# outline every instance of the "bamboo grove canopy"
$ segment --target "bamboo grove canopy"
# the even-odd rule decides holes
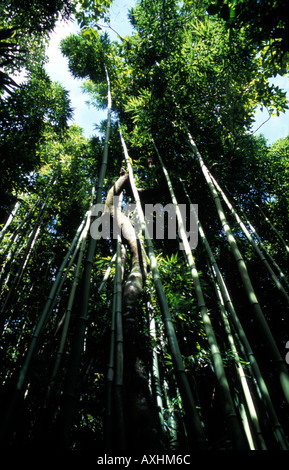
[[[264,137],[253,135],[254,114],[258,106],[265,107],[272,116],[288,109],[285,92],[271,83],[270,78],[288,73],[288,1],[211,2],[204,0],[139,0],[129,12],[133,34],[112,41],[108,33],[110,0],[29,2],[5,0],[1,6],[0,52],[1,124],[1,312],[1,447],[25,449],[93,450],[97,456],[104,453],[175,452],[190,454],[197,450],[289,450],[289,333],[288,154],[289,136],[269,146]],[[73,77],[85,79],[83,87],[92,105],[107,110],[107,118],[98,127],[100,137],[85,138],[79,126],[69,123],[73,112],[68,93],[60,83],[54,83],[44,70],[46,41],[58,17],[69,18],[75,15],[81,31],[62,40],[61,48]],[[14,71],[25,70],[28,78],[20,87],[12,78]]]

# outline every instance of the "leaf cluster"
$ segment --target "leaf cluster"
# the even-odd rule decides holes
[[[69,68],[73,76],[80,78],[89,78],[96,83],[98,83],[105,80],[105,70],[106,56],[108,52],[108,40],[106,35],[100,36],[97,31],[91,28],[83,30],[83,32],[77,35],[71,35],[61,41],[61,49],[63,54],[69,58]]]
[[[68,120],[72,115],[72,111],[67,93],[60,84],[52,82],[43,69],[35,71],[31,76],[30,80],[22,85],[14,92],[13,97],[8,96],[2,103],[0,118],[1,125],[0,136],[0,146],[2,158],[2,164],[1,185],[2,191],[8,193],[15,189],[20,190],[25,181],[29,173],[36,169],[39,164],[39,159],[37,155],[37,149],[43,132],[48,125],[59,135],[66,129]]]
[[[207,2],[209,14],[216,15],[225,20],[226,24],[230,31],[244,29],[249,40],[253,42],[260,51],[263,65],[269,74],[276,76],[278,73],[285,74],[288,69],[288,62],[289,44],[288,40],[289,32],[289,23],[287,18],[288,2],[287,0],[276,1],[272,0],[266,2],[253,0],[247,1],[230,1],[222,2],[218,0]]]

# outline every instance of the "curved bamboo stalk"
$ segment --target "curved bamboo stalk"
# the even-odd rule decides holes
[[[242,282],[257,323],[262,334],[266,342],[267,347],[270,352],[273,363],[274,363],[279,375],[279,381],[286,400],[289,404],[289,378],[288,371],[279,351],[267,322],[255,293],[245,262],[241,254],[234,236],[226,219],[220,199],[217,193],[210,175],[209,171],[205,165],[196,145],[187,129],[188,140],[194,154],[197,158],[206,181],[213,197],[221,223],[226,235],[236,261]]]
[[[211,353],[212,360],[222,396],[222,403],[228,424],[231,431],[232,441],[235,448],[240,449],[245,449],[248,447],[245,443],[243,434],[240,429],[238,420],[230,391],[220,350],[216,338],[215,334],[208,312],[203,293],[201,284],[196,265],[186,234],[181,213],[179,207],[169,175],[154,141],[153,142],[154,146],[167,182],[172,201],[175,207],[179,228],[180,235],[184,248],[185,254],[192,278],[199,309],[204,325]]]
[[[152,273],[154,283],[160,307],[162,313],[170,350],[173,359],[175,371],[185,411],[188,421],[189,428],[194,437],[194,441],[197,448],[203,449],[207,449],[208,445],[201,422],[200,417],[196,408],[195,402],[186,374],[176,335],[174,326],[166,297],[164,293],[151,238],[145,222],[144,214],[142,208],[138,192],[135,183],[132,166],[125,142],[123,138],[121,130],[119,125],[121,142],[123,147],[124,154],[129,174],[130,183],[137,208],[138,215],[141,225],[143,235],[146,241],[150,263],[150,269]]]

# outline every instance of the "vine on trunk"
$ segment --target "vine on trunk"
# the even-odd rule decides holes
[[[146,253],[141,240],[138,236],[129,218],[121,212],[119,205],[115,204],[114,197],[120,196],[124,189],[129,189],[129,175],[123,168],[118,179],[108,192],[106,200],[105,208],[116,221],[121,233],[123,242],[128,246],[131,256],[131,267],[124,286],[122,305],[124,350],[124,404],[126,412],[127,428],[127,440],[129,447],[137,450],[151,448],[159,449],[160,441],[158,429],[158,422],[156,416],[156,410],[151,400],[148,378],[145,365],[146,361],[146,346],[143,331],[143,320],[139,306],[139,301],[147,275],[147,262]]]

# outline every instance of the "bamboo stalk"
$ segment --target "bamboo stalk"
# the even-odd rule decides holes
[[[4,291],[5,287],[7,284],[11,273],[11,269],[16,258],[16,252],[20,253],[23,248],[23,245],[21,248],[19,238],[19,234],[23,229],[30,219],[35,208],[41,203],[41,199],[39,198],[30,210],[26,215],[21,223],[17,225],[16,229],[13,232],[8,239],[8,243],[3,254],[5,257],[5,261],[1,268],[0,277],[0,281],[5,271],[7,266],[9,266],[9,271],[4,282],[2,284],[2,290]],[[20,250],[19,247],[20,246]]]
[[[225,309],[224,299],[223,299],[219,285],[213,282],[219,302],[222,321],[227,335],[229,345],[234,357],[234,364],[243,392],[248,410],[249,410],[250,418],[254,428],[254,433],[256,433],[253,438],[249,422],[245,408],[242,413],[242,417],[244,422],[244,428],[247,438],[251,450],[256,449],[256,440],[257,442],[257,449],[260,445],[260,449],[265,450],[267,449],[260,427],[256,409],[254,403],[248,384],[245,371],[241,363],[240,359],[231,329],[227,313]],[[212,273],[213,278],[213,270]]]
[[[20,283],[24,273],[25,268],[29,260],[31,253],[39,235],[41,227],[40,225],[37,225],[31,233],[28,244],[25,250],[24,255],[22,259],[19,267],[15,275],[6,297],[1,309],[0,314],[1,319],[0,324],[3,329],[5,320],[5,312],[9,311],[9,306],[13,301],[16,295],[18,287]],[[8,277],[5,284],[8,282],[9,277]]]
[[[165,428],[163,410],[164,409],[161,391],[161,383],[159,365],[158,355],[155,347],[153,347],[152,354],[152,379],[154,386],[156,395],[155,398],[160,424],[162,429],[164,433],[166,432]],[[154,315],[149,312],[149,329],[150,335],[154,342],[157,343],[157,337],[156,332],[157,330],[157,326]],[[151,305],[148,302],[147,307],[150,310]]]
[[[116,252],[113,258],[115,261],[115,271],[112,310],[110,348],[108,365],[107,378],[106,420],[105,439],[106,450],[113,451],[114,447],[114,436],[117,444],[117,450],[124,451],[126,447],[126,439],[123,396],[124,391],[123,388],[123,336],[122,313],[122,288],[124,256],[122,248],[120,233],[117,233]],[[121,205],[122,195],[119,196],[119,208]],[[114,435],[114,424],[116,424],[116,432]],[[116,414],[116,423],[114,420],[114,411]]]
[[[114,263],[116,259],[116,254],[114,254],[110,261],[109,265],[103,277],[103,279],[100,284],[98,288],[98,293],[100,294],[104,288],[105,285],[107,281],[111,271],[112,266]]]
[[[237,449],[244,449],[248,447],[245,443],[243,434],[240,429],[227,378],[220,350],[216,338],[215,334],[208,312],[203,293],[201,284],[196,265],[186,234],[181,213],[179,207],[169,175],[154,141],[153,142],[154,146],[167,182],[173,204],[175,208],[179,227],[179,231],[182,241],[188,265],[190,269],[198,305],[199,309],[204,325],[211,352],[212,359],[216,375],[220,388],[225,415],[228,422],[231,433],[233,444]]]
[[[289,254],[289,247],[284,239],[280,233],[273,224],[258,204],[256,204],[256,206],[259,210],[263,216],[265,220],[266,221],[277,236],[283,245],[287,254]]]
[[[138,192],[135,183],[132,166],[125,142],[123,138],[120,126],[119,125],[120,137],[129,174],[130,182],[134,198],[136,202],[138,216],[141,224],[143,235],[146,241],[150,263],[150,269],[152,273],[153,279],[163,318],[170,350],[173,359],[175,371],[179,386],[185,411],[186,412],[190,428],[194,436],[197,448],[204,449],[209,448],[197,409],[196,408],[195,402],[186,374],[176,335],[174,325],[165,294],[163,289],[152,242],[146,224]]]
[[[51,310],[51,305],[59,288],[59,284],[60,284],[63,278],[63,273],[72,254],[76,254],[75,246],[79,247],[79,241],[83,228],[85,221],[86,217],[82,222],[80,226],[77,231],[73,241],[59,269],[56,277],[47,300],[45,306],[34,331],[29,349],[17,383],[17,389],[19,392],[22,388],[30,363],[32,356],[34,353],[39,337],[42,332],[45,325],[48,319],[47,315]]]
[[[21,205],[19,201],[17,201],[6,222],[0,233],[0,244],[9,226],[12,222],[15,217],[20,206]]]
[[[163,387],[164,389],[164,394],[166,405],[166,407],[168,411],[167,424],[168,430],[170,435],[171,445],[172,448],[176,447],[177,449],[178,441],[178,429],[177,420],[176,418],[174,406],[169,395],[169,388],[170,388],[168,383],[165,379]]]
[[[289,296],[282,285],[265,257],[254,240],[247,228],[223,191],[215,179],[212,175],[210,175],[215,187],[221,195],[227,206],[235,218],[235,219],[243,231],[243,232],[259,257],[262,262],[263,262],[275,284],[282,294],[288,304],[289,304]]]
[[[13,280],[13,282],[9,289],[8,293],[4,302],[1,309],[0,316],[1,319],[0,324],[3,329],[5,321],[5,313],[16,295],[16,291],[18,286],[21,281],[24,271],[29,259],[31,253],[38,237],[45,213],[45,209],[47,204],[48,195],[46,198],[41,207],[35,224],[33,229],[31,233],[26,247],[19,267]]]
[[[122,313],[122,270],[121,247],[121,237],[118,233],[117,246],[116,271],[115,275],[114,296],[115,299],[114,304],[115,332],[115,393],[116,418],[117,430],[116,436],[117,440],[117,450],[122,451],[126,450],[126,437],[125,426],[124,409],[123,396],[124,392],[123,387],[124,384],[123,379],[123,370],[124,364],[123,345],[124,341],[123,336]]]
[[[237,315],[232,302],[223,278],[204,231],[200,221],[195,212],[195,217],[197,218],[198,228],[200,237],[206,251],[209,260],[211,273],[216,279],[217,285],[214,284],[218,295],[222,310],[222,318],[229,335],[229,340],[233,351],[237,350],[236,349],[231,331],[229,319],[225,312],[227,308],[229,312],[235,319]],[[253,423],[259,444],[261,449],[266,449],[265,441],[262,435],[256,411],[252,400],[248,392],[248,387],[246,383],[246,377],[241,366],[238,372],[242,380],[241,380],[243,388],[246,390],[245,395],[250,414],[251,419]],[[192,203],[185,187],[183,183],[182,183],[185,194],[190,204]],[[238,331],[241,331],[242,327],[238,323]],[[238,360],[236,364],[240,363],[237,355]],[[248,347],[246,351],[250,351]]]
[[[256,239],[259,245],[263,251],[265,255],[275,268],[278,272],[281,279],[286,285],[288,290],[289,288],[289,282],[282,270],[275,260],[268,251],[265,246],[263,242],[257,232],[255,228],[250,221],[246,216],[242,208],[240,208],[241,211],[245,220],[245,222],[248,226],[253,235]]]
[[[208,185],[215,203],[219,217],[236,261],[242,282],[257,323],[259,327],[259,330],[263,336],[275,367],[278,372],[280,385],[286,400],[289,404],[289,376],[286,366],[273,337],[260,305],[257,298],[244,260],[237,245],[237,243],[225,216],[220,199],[217,193],[207,168],[204,163],[195,143],[192,138],[188,130],[187,132],[190,145],[194,154],[197,158],[200,164],[203,174]]]
[[[84,268],[83,277],[81,297],[82,301],[81,309],[81,313],[78,319],[77,332],[74,336],[66,378],[64,393],[66,397],[62,411],[60,430],[63,448],[68,448],[70,439],[69,435],[73,419],[73,415],[74,403],[76,399],[76,385],[79,372],[80,362],[83,346],[88,318],[88,311],[90,295],[91,276],[97,241],[94,237],[90,237],[88,247]],[[110,81],[106,66],[105,71],[107,83],[107,96],[108,100],[106,133],[101,166],[96,187],[96,204],[100,204],[102,200],[102,194],[108,159],[109,140],[111,123],[111,100]]]
[[[247,359],[250,364],[252,370],[252,374],[255,378],[258,387],[273,428],[276,439],[279,444],[281,449],[285,450],[289,449],[289,445],[276,413],[267,387],[262,375],[250,344],[242,325],[238,317],[223,277],[199,219],[198,220],[198,226],[200,238],[205,248],[210,261],[212,271],[217,280],[218,286],[220,290],[225,307],[228,311],[235,330],[242,348],[244,349]],[[265,447],[264,439],[260,429],[258,421],[254,417],[253,408],[250,407],[251,417],[258,439],[260,447],[261,448]],[[189,202],[192,203],[184,185],[183,188]]]
[[[23,388],[30,365],[38,343],[39,338],[48,319],[48,314],[50,310],[50,307],[55,295],[65,268],[71,255],[74,250],[84,226],[86,217],[84,218],[77,231],[68,251],[59,269],[52,287],[43,310],[39,318],[33,333],[29,347],[23,364],[20,370],[14,393],[6,414],[3,421],[0,433],[0,440],[3,438],[10,421],[10,419],[13,413],[23,390]]]
[[[115,373],[115,347],[116,325],[115,317],[116,303],[116,275],[115,273],[114,282],[114,289],[112,309],[112,313],[110,331],[110,347],[108,364],[107,379],[107,387],[106,410],[105,443],[105,447],[107,451],[112,451],[114,446],[113,445],[113,388]],[[118,261],[117,252],[113,257],[116,263]]]
[[[21,232],[32,216],[34,210],[41,202],[41,198],[39,198],[34,204],[27,214],[25,216],[23,220],[20,224],[18,224],[14,231],[11,234],[8,240],[8,244],[4,252],[5,254],[6,261],[1,269],[0,278],[1,279],[4,270],[8,260],[10,257],[11,250],[10,249],[16,242],[17,241],[19,232]],[[15,252],[17,248],[17,245],[14,251]]]
[[[58,373],[63,355],[67,338],[71,315],[73,305],[76,291],[80,279],[82,262],[89,228],[90,224],[91,216],[91,209],[88,213],[85,226],[80,236],[78,244],[82,243],[81,244],[77,264],[75,269],[74,278],[71,289],[68,301],[61,337],[54,366],[48,387],[44,406],[46,407]]]

